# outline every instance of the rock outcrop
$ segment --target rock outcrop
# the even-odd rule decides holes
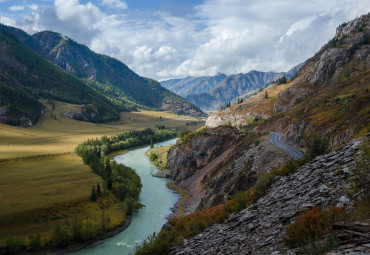
[[[335,36],[314,58],[319,59],[314,65],[310,73],[306,78],[311,84],[318,85],[323,84],[331,79],[336,79],[343,70],[343,67],[350,62],[358,64],[364,61],[368,63],[370,62],[370,47],[369,43],[370,35],[370,15],[365,15],[339,27]]]
[[[355,159],[359,146],[363,140],[369,139],[369,135],[361,139],[353,140],[342,148],[329,154],[317,157],[309,163],[299,168],[295,174],[286,177],[282,177],[274,183],[263,197],[236,215],[232,215],[223,223],[214,225],[189,240],[185,240],[183,246],[175,247],[171,255],[197,254],[295,254],[295,250],[289,250],[282,241],[288,223],[292,222],[296,216],[313,207],[318,206],[325,208],[332,206],[340,207],[352,204],[346,193],[350,187],[351,166]],[[350,251],[359,251],[359,254],[370,254],[370,241],[368,237],[363,243],[353,246]],[[342,254],[345,249],[339,248],[338,252],[333,254]]]
[[[246,190],[255,184],[258,175],[269,170],[274,167],[278,167],[288,161],[291,157],[284,152],[277,149],[264,138],[256,141],[257,135],[251,131],[246,132],[232,127],[219,127],[214,129],[206,129],[197,134],[193,135],[188,141],[172,147],[168,153],[167,170],[169,170],[171,178],[175,181],[177,186],[188,192],[188,198],[182,202],[184,206],[184,213],[191,213],[198,209],[209,208],[224,202],[232,195],[237,192]]]
[[[279,167],[292,158],[286,153],[277,149],[266,140],[262,140],[255,144],[251,144],[246,148],[243,151],[237,159],[222,172],[212,171],[203,178],[203,183],[207,184],[204,196],[202,198],[199,208],[209,208],[224,202],[232,195],[237,192],[246,190],[255,184],[256,181],[259,174],[269,171],[270,169]]]
[[[243,140],[243,134],[238,132],[235,128],[229,127],[220,127],[216,129],[206,129],[194,135],[188,142],[173,146],[168,152],[167,167],[170,171],[171,180],[182,181],[193,175],[196,170],[200,169],[208,164],[217,157],[224,153],[227,149],[236,145],[238,141]]]

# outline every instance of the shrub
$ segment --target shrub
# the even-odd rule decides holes
[[[228,215],[227,211],[225,210],[225,206],[222,204],[217,206],[207,209],[195,212],[191,214],[181,217],[174,217],[169,220],[166,228],[167,230],[162,229],[159,234],[154,233],[150,236],[140,245],[136,247],[135,255],[140,255],[147,254],[154,255],[158,255],[169,254],[170,248],[181,244],[184,239],[189,237],[194,236],[202,231],[206,228],[215,223],[223,221]]]
[[[225,203],[225,208],[228,213],[234,213],[238,212],[242,210],[252,203],[256,201],[260,197],[261,193],[261,192],[254,187],[250,187],[247,191],[241,192],[237,192],[237,193],[233,195],[232,199]]]
[[[370,196],[370,163],[369,165],[370,157],[370,142],[369,140],[365,142],[364,142],[362,146],[360,148],[361,153],[360,154],[355,160],[355,164],[352,168],[353,175],[351,179],[355,192],[358,192],[366,196]]]
[[[158,155],[156,153],[152,152],[151,152],[149,156],[149,160],[152,162],[156,161],[158,159]]]
[[[31,234],[28,239],[29,239],[29,241],[28,250],[32,251],[36,251],[41,249],[41,239],[40,234],[33,235]]]
[[[289,247],[293,248],[301,246],[310,242],[312,242],[328,234],[332,224],[336,222],[344,220],[346,216],[343,208],[331,208],[327,211],[322,209],[317,206],[309,211],[299,216],[295,219],[294,223],[288,225],[286,235],[283,240]]]
[[[70,238],[68,226],[64,225],[63,226],[57,225],[56,225],[54,229],[52,240],[53,245],[56,247],[63,247],[68,246],[70,242]]]
[[[309,141],[307,147],[307,154],[306,156],[311,160],[315,158],[317,156],[325,154],[329,152],[329,142],[328,138],[320,136],[321,135],[313,135]]]
[[[11,253],[19,252],[23,250],[25,247],[24,241],[16,237],[10,236],[8,236],[6,240],[6,245]]]

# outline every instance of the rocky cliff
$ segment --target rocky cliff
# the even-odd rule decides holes
[[[172,255],[179,254],[296,254],[297,250],[289,250],[282,241],[286,233],[287,226],[297,216],[311,208],[318,206],[325,208],[332,206],[341,207],[345,206],[350,207],[353,202],[348,196],[348,192],[351,186],[350,180],[351,170],[358,152],[359,145],[365,140],[369,140],[369,134],[365,137],[352,141],[337,151],[317,157],[309,163],[299,168],[295,174],[286,177],[282,177],[274,183],[263,197],[236,215],[232,215],[223,223],[214,225],[189,240],[185,240],[183,246],[177,247],[171,252]],[[370,244],[369,232],[357,232],[352,230],[352,239],[342,240],[347,246],[340,247],[333,254],[370,254]],[[356,235],[362,235],[363,239],[353,244]]]
[[[168,153],[167,168],[169,170],[171,179],[175,181],[177,186],[187,191],[189,197],[183,202],[185,214],[193,212],[198,209],[209,208],[224,202],[229,197],[239,191],[243,191],[254,185],[258,175],[274,167],[278,167],[290,159],[289,155],[277,149],[266,140],[266,136],[256,140],[259,135],[247,130],[224,126],[213,129],[205,129],[193,135],[186,141],[172,147]]]

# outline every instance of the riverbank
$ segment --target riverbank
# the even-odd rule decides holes
[[[131,216],[127,215],[126,216],[126,220],[121,224],[117,226],[105,233],[100,235],[93,240],[91,240],[85,243],[78,244],[72,245],[69,247],[58,250],[51,250],[45,251],[45,253],[40,253],[42,254],[54,254],[52,255],[67,254],[73,252],[79,251],[79,250],[97,245],[98,245],[110,238],[118,234],[123,231],[130,225],[131,221]],[[39,253],[41,252],[37,252],[33,253],[26,253],[29,254],[41,254]]]
[[[115,235],[111,238],[95,243],[85,248],[70,253],[74,255],[83,255],[92,254],[96,255],[117,254],[129,254],[133,252],[136,245],[141,243],[148,236],[154,232],[159,232],[163,225],[167,220],[167,216],[172,213],[171,209],[179,198],[178,194],[167,188],[168,179],[160,178],[154,178],[153,175],[158,170],[147,159],[145,155],[150,146],[143,146],[129,151],[123,155],[119,155],[113,158],[118,163],[123,164],[134,169],[141,179],[143,185],[141,193],[139,197],[139,203],[143,204],[145,207],[132,214],[130,225],[124,230]],[[167,141],[155,144],[155,146],[163,146],[175,143],[176,138]]]
[[[173,145],[168,146],[154,147],[149,149],[145,154],[150,163],[158,168],[158,171],[152,176],[159,178],[169,178],[170,174],[169,170],[166,169],[167,157],[168,151]],[[176,203],[173,208],[171,208],[172,213],[167,217],[168,219],[174,216],[182,216],[184,213],[184,203],[188,198],[188,194],[186,190],[182,189],[176,185],[172,180],[171,182],[167,183],[167,187],[171,190],[175,192],[180,195],[180,199]]]

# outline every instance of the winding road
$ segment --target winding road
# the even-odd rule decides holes
[[[274,145],[279,148],[288,153],[295,159],[298,159],[303,157],[303,154],[299,151],[285,144],[281,141],[281,133],[277,132],[271,132],[269,137],[269,141]]]

